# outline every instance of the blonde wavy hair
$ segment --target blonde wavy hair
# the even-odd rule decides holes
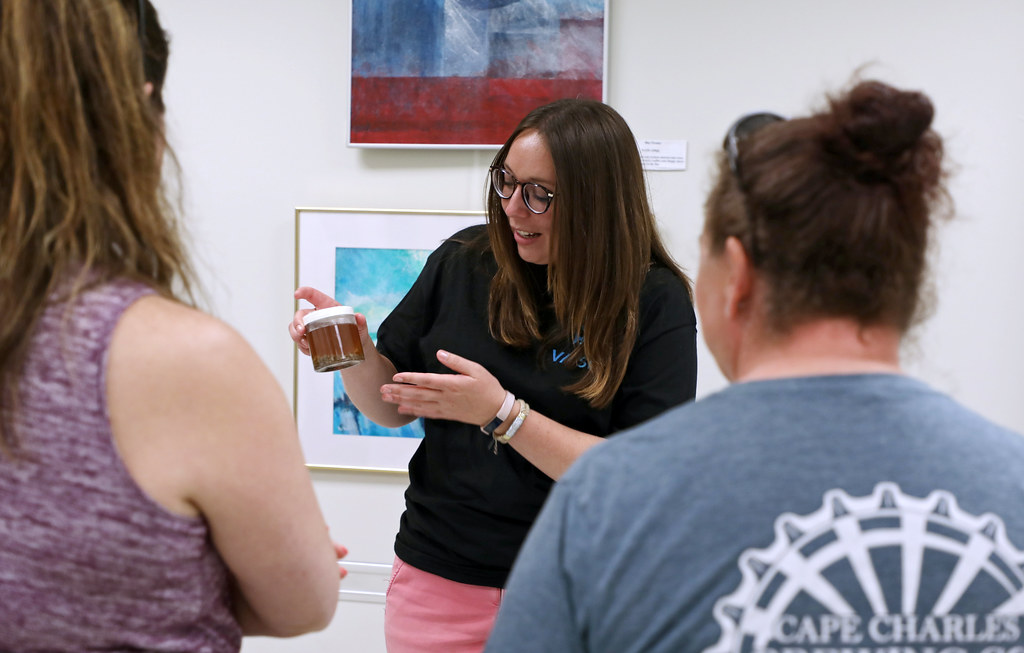
[[[162,296],[193,303],[194,272],[185,252],[177,219],[161,183],[161,160],[167,151],[158,106],[147,97],[140,36],[133,6],[130,11],[118,0],[1,0],[0,5],[0,211],[0,390],[0,450],[10,452],[16,443],[9,418],[17,408],[19,379],[33,331],[45,306],[57,302],[72,305],[82,290],[118,278],[146,283]],[[146,40],[163,36],[155,13],[147,18]]]

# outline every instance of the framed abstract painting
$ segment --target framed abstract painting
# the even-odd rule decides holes
[[[298,208],[295,212],[296,246],[296,286],[311,286],[333,295],[339,302],[366,316],[371,338],[375,341],[377,328],[408,291],[419,274],[429,254],[447,238],[464,227],[485,222],[483,212],[397,211],[362,209]],[[339,372],[315,373],[310,358],[296,351],[294,363],[294,407],[299,434],[308,467],[314,468],[406,472],[409,459],[424,435],[421,419],[396,429],[383,428],[367,419],[348,398]],[[304,302],[295,308],[311,308]]]
[[[361,147],[417,147],[488,148],[500,146],[519,121],[532,109],[557,99],[575,97],[605,100],[608,0],[352,0],[351,100],[349,145]]]

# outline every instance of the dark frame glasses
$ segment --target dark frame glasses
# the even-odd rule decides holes
[[[492,188],[501,199],[510,199],[514,193],[516,185],[522,188],[522,199],[528,210],[535,214],[543,214],[549,209],[555,194],[545,187],[536,183],[519,181],[514,175],[502,167],[498,166],[493,166],[488,169]],[[506,195],[502,188],[508,184],[512,184],[512,190]],[[543,203],[542,207],[538,209],[531,202]]]

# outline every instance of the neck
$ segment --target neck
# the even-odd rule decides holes
[[[902,374],[899,359],[901,333],[894,328],[878,326],[864,327],[850,320],[838,319],[821,319],[797,326],[783,334],[764,335],[751,341],[737,357],[736,372],[733,380],[737,382],[801,376],[876,373]]]

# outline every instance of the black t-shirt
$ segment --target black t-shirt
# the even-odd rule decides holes
[[[460,231],[431,254],[413,287],[378,329],[377,349],[401,371],[452,373],[435,359],[437,349],[444,349],[483,365],[509,391],[528,402],[533,409],[565,426],[593,435],[606,436],[657,415],[668,408],[694,398],[696,382],[696,319],[685,283],[662,265],[652,267],[641,291],[639,332],[623,382],[609,407],[599,410],[561,388],[580,378],[584,370],[563,363],[572,346],[568,338],[561,345],[520,349],[501,345],[488,332],[488,304],[490,283],[497,266],[492,254],[462,243],[474,240],[485,227],[479,226]],[[426,419],[424,439],[409,463],[410,484],[395,548],[398,557],[417,568],[458,582],[502,588],[515,556],[554,482],[509,446],[498,446],[497,455],[492,451],[492,439],[481,432],[478,426],[445,420]],[[546,266],[531,266],[540,279],[545,278]]]

